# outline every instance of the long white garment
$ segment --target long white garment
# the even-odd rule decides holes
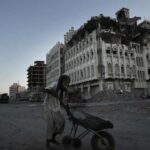
[[[44,101],[44,107],[46,116],[47,132],[47,139],[52,139],[54,133],[58,133],[61,134],[63,132],[65,123],[65,120],[62,114],[61,113],[61,109],[59,100],[53,96],[49,94],[46,94]]]

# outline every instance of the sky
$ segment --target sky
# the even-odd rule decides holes
[[[27,86],[27,70],[29,66],[34,64],[34,61],[39,60],[46,60],[46,53],[59,41],[63,43],[64,41],[64,35],[72,26],[77,29],[88,20],[93,16],[97,16],[101,14],[105,16],[109,16],[114,18],[117,11],[123,7],[130,8],[130,17],[139,16],[143,19],[150,19],[150,0],[0,0],[0,93],[9,92],[9,87],[14,83],[18,83],[23,86]]]

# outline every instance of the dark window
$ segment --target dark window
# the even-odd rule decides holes
[[[116,56],[117,52],[118,51],[113,51],[113,55],[114,53]]]
[[[110,50],[106,50],[106,53],[109,54],[110,54]]]
[[[121,73],[124,74],[124,66],[122,64],[121,69]]]

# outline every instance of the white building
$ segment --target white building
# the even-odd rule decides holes
[[[59,77],[64,71],[64,45],[62,43],[58,42],[52,49],[50,49],[46,56],[46,70],[47,68],[46,75],[46,87],[50,87],[49,86],[53,81],[57,81]]]
[[[99,91],[106,90],[119,90],[130,91],[133,89],[142,89],[147,88],[150,84],[146,81],[150,79],[150,43],[148,39],[144,47],[143,37],[148,31],[141,31],[141,29],[145,24],[138,25],[137,21],[141,18],[138,17],[129,18],[129,9],[123,8],[116,13],[117,17],[117,20],[109,17],[105,17],[102,15],[93,17],[86,23],[82,26],[73,34],[71,39],[66,41],[65,46],[65,74],[69,75],[71,79],[71,86],[79,88],[84,94],[89,93],[89,97],[95,94]],[[147,22],[146,29],[150,31],[148,28],[150,26]]]
[[[9,95],[10,99],[16,99],[17,98],[17,94],[19,94],[19,93],[24,91],[27,89],[25,87],[20,85],[17,83],[13,83],[9,88]]]

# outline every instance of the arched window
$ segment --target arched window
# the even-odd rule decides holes
[[[76,47],[76,51],[78,54],[79,50],[78,47]]]
[[[87,75],[89,79],[90,76],[90,67],[88,66],[87,71]]]
[[[82,64],[82,56],[80,56],[80,64]]]
[[[74,73],[72,73],[72,82],[74,82]]]
[[[76,61],[75,63],[76,60],[74,58],[73,62],[73,66],[75,69],[76,65]]]
[[[127,72],[127,76],[130,76],[131,74],[130,66],[128,64],[126,67]]]
[[[124,74],[124,67],[125,66],[121,65],[121,74]]]
[[[93,78],[94,75],[94,65],[92,65],[91,68],[91,74]]]
[[[87,75],[86,77],[86,68],[84,68],[84,77],[86,80]]]
[[[89,61],[89,52],[87,52],[86,56],[87,54],[87,61]]]
[[[112,73],[113,70],[112,69],[112,64],[110,63],[107,64],[108,74],[111,75],[112,75],[113,71]]]
[[[84,71],[80,70],[80,75],[81,79],[80,77],[81,81],[83,78],[83,72]]]
[[[132,68],[132,73],[135,78],[136,76],[136,66],[134,64]]]
[[[77,63],[78,66],[80,64],[78,56],[76,59]]]
[[[79,81],[80,74],[78,70],[77,75],[77,81]]]
[[[76,81],[76,72],[74,72],[74,81]]]
[[[73,59],[71,62],[71,69],[73,69],[74,65]]]
[[[83,54],[83,63],[85,63],[86,59],[85,54]]]
[[[119,65],[117,64],[115,64],[115,75],[117,75],[118,77],[119,73]]]
[[[94,55],[94,53],[92,49],[91,48],[90,54],[90,58],[93,59]]]

